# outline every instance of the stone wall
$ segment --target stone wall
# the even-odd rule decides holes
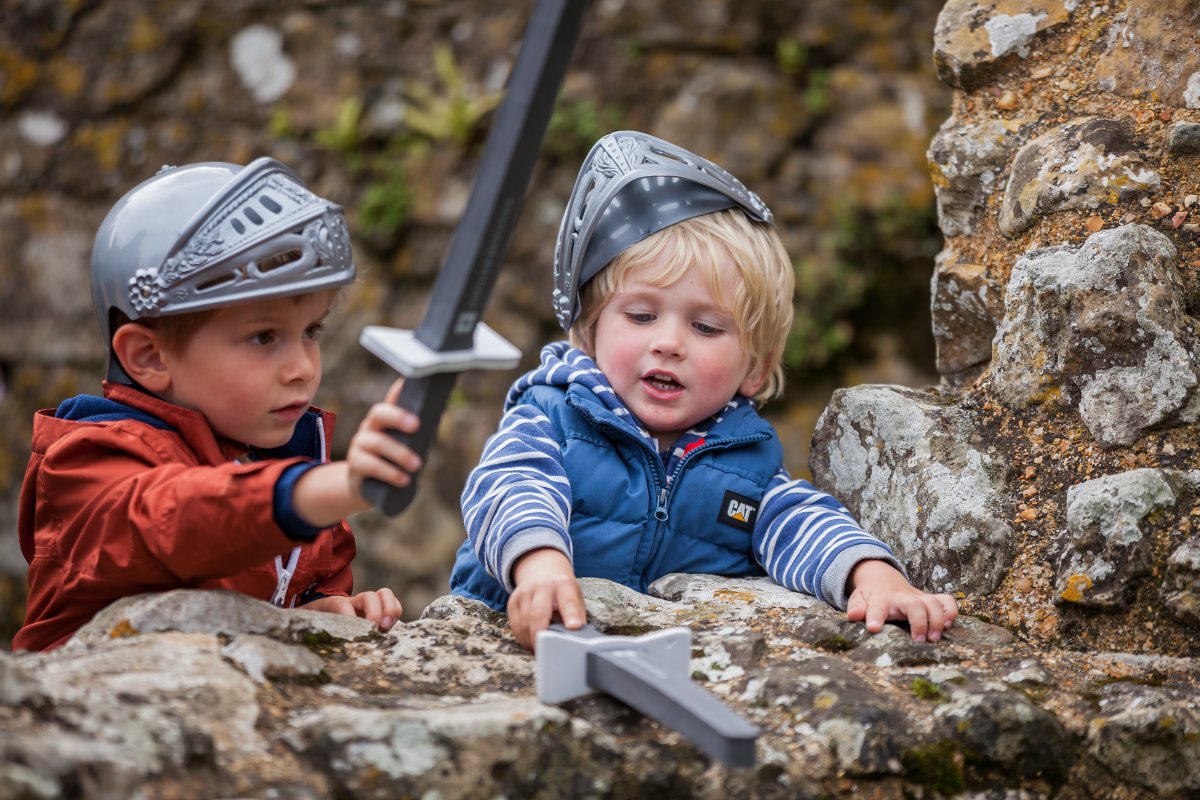
[[[930,285],[940,387],[930,392],[862,385],[836,392],[814,434],[813,476],[849,502],[866,526],[895,545],[926,587],[964,592],[964,606],[1037,642],[1192,656],[1200,654],[1196,612],[1200,575],[1195,569],[1200,368],[1196,316],[1200,285],[1200,94],[1200,8],[1189,2],[1082,3],[952,0],[943,8],[936,27],[934,59],[942,79],[955,89],[952,113],[931,142],[929,155],[945,242]]]

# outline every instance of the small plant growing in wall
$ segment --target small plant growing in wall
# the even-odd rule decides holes
[[[463,145],[469,142],[483,117],[496,108],[502,96],[502,92],[484,92],[465,81],[448,44],[436,46],[434,53],[434,70],[438,85],[432,86],[424,82],[412,81],[407,84],[406,91],[410,105],[404,118],[409,130],[435,141],[453,141]]]

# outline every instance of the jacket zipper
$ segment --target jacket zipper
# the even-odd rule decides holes
[[[672,474],[670,485],[664,485],[667,477],[659,455],[649,443],[640,436],[613,424],[591,417],[593,424],[599,429],[612,431],[636,442],[641,446],[644,454],[649,454],[648,461],[657,498],[656,505],[653,515],[657,523],[650,551],[641,571],[641,577],[643,581],[647,580],[649,567],[656,561],[656,556],[662,542],[664,528],[669,520],[669,513],[667,509],[673,488],[687,463],[698,453],[716,449],[726,449],[746,443],[765,440],[770,437],[764,433],[743,436],[700,445],[683,456]],[[662,482],[658,479],[661,474]]]
[[[656,563],[658,552],[664,540],[664,529],[669,519],[667,508],[674,489],[678,484],[678,479],[686,466],[697,454],[712,450],[727,449],[746,443],[765,440],[769,437],[763,433],[750,435],[703,444],[693,449],[681,458],[671,476],[670,482],[659,490],[657,507],[654,513],[655,518],[658,522],[650,552],[642,570],[641,578],[644,583],[648,578],[650,567]],[[653,459],[659,459],[657,452],[652,454]],[[647,443],[647,449],[651,449]]]
[[[290,552],[288,561],[285,567],[281,556],[275,556],[274,563],[277,576],[277,584],[269,602],[278,607],[285,607],[288,589],[297,569],[302,547],[297,544]],[[317,459],[322,464],[326,461],[326,442],[323,418],[318,415],[315,421],[318,441]],[[247,460],[258,460],[254,453],[248,453]],[[291,606],[295,606],[297,597],[293,596]]]

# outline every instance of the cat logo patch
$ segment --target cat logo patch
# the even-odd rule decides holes
[[[717,517],[717,521],[748,532],[753,531],[759,504],[756,500],[731,491],[726,491],[723,498],[721,508]]]

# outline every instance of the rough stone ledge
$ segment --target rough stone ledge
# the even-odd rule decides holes
[[[1189,797],[1200,788],[1195,772],[1163,755],[1195,760],[1198,660],[1033,649],[995,625],[964,616],[938,644],[914,643],[903,625],[888,624],[877,636],[825,605],[760,579],[669,574],[644,595],[599,578],[582,580],[590,617],[602,630],[630,635],[682,624],[693,630],[691,677],[762,730],[754,769],[730,770],[706,762],[687,741],[609,698],[592,695],[552,708],[535,700],[532,656],[518,648],[501,615],[464,598],[440,597],[419,621],[399,625],[386,635],[311,638],[304,649],[294,645],[296,631],[275,614],[294,614],[211,591],[131,598],[92,633],[53,653],[0,655],[0,796],[55,797],[83,784],[97,789],[83,796],[259,796],[286,788],[288,797],[474,796],[479,793],[526,796],[550,790],[563,796],[614,797],[655,793],[701,797],[929,797],[933,791],[976,797],[1047,797],[1068,784],[1100,797],[1116,788],[1129,797]],[[147,626],[141,633],[113,638],[106,633],[122,620]],[[179,632],[224,614],[231,616],[202,632]]]

